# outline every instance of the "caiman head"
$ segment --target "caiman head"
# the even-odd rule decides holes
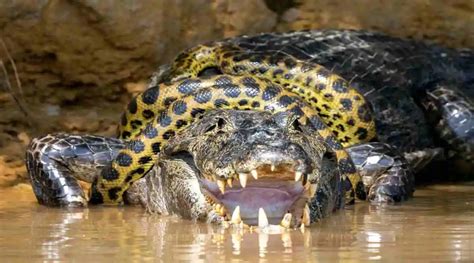
[[[258,224],[277,224],[281,222],[288,226],[308,225],[331,212],[343,203],[340,176],[337,170],[334,156],[328,152],[317,133],[308,125],[303,125],[295,115],[283,113],[273,115],[267,112],[240,111],[234,110],[214,110],[203,115],[191,125],[173,138],[162,153],[160,160],[145,183],[138,183],[141,202],[152,211],[163,213],[176,213],[185,217],[220,222],[228,220],[233,223]],[[128,192],[135,193],[136,187]]]

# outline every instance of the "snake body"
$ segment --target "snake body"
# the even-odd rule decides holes
[[[314,63],[299,61],[289,56],[259,55],[242,49],[237,46],[215,44],[217,45],[201,45],[184,52],[177,57],[172,66],[172,79],[197,78],[199,73],[207,68],[216,67],[225,74],[234,76],[249,75],[269,80],[298,95],[310,106],[314,108],[343,146],[347,146],[372,139],[375,135],[375,125],[368,105],[362,95],[345,80],[322,66]],[[154,114],[151,112],[161,110],[174,100],[199,88],[213,85],[212,80],[188,80],[175,87],[171,86],[153,87],[133,100],[123,117],[120,134],[122,139],[126,139],[140,131],[140,124],[147,123]],[[243,79],[242,84],[252,85],[252,79]]]
[[[354,186],[360,185],[360,178],[344,149],[345,145],[370,139],[374,134],[374,122],[365,111],[369,110],[362,97],[353,90],[342,78],[329,74],[320,74],[328,70],[316,65],[304,64],[304,70],[294,61],[291,74],[295,74],[295,78],[314,78],[315,80],[306,82],[314,87],[312,92],[305,92],[309,88],[301,89],[296,84],[288,89],[278,85],[272,80],[252,76],[222,75],[202,80],[188,77],[172,84],[164,84],[149,89],[134,99],[128,106],[127,112],[122,119],[123,129],[120,133],[123,138],[131,137],[126,148],[120,152],[110,168],[104,170],[96,185],[98,191],[94,192],[92,198],[93,202],[116,203],[122,202],[122,195],[132,183],[142,177],[156,161],[161,150],[169,139],[182,129],[186,128],[197,116],[210,109],[235,109],[276,112],[287,111],[297,112],[302,118],[303,123],[310,122],[318,129],[318,133],[337,157],[340,171],[349,179]],[[320,117],[322,113],[317,109],[326,109],[332,121],[325,122]],[[351,110],[345,109],[341,100],[354,101]],[[359,113],[356,120],[352,115],[353,111]],[[152,114],[143,114],[148,111],[153,112],[153,117],[146,118]],[[205,67],[191,66],[194,69],[201,70]],[[329,87],[320,88],[318,93],[316,88],[324,85]],[[333,124],[342,119],[347,120],[338,124]],[[286,71],[276,67],[273,71]],[[333,96],[330,102],[326,99],[329,95]],[[297,92],[304,92],[305,96],[301,96]],[[313,76],[320,73],[319,79]],[[341,144],[340,136],[345,138]],[[207,62],[206,66],[215,66]],[[323,101],[318,104],[318,98]],[[245,63],[252,64],[250,60]]]

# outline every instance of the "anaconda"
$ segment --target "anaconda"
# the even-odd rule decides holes
[[[49,205],[86,205],[86,198],[73,178],[93,180],[91,202],[112,204],[123,203],[123,196],[132,183],[142,202],[160,212],[169,211],[193,218],[210,219],[210,210],[223,217],[231,218],[230,212],[238,207],[249,219],[261,208],[268,212],[277,207],[271,214],[273,218],[282,218],[287,211],[296,211],[296,223],[313,222],[326,215],[327,211],[351,201],[354,195],[374,201],[399,201],[407,198],[413,193],[413,173],[428,161],[446,151],[472,162],[474,140],[473,93],[474,79],[473,52],[469,50],[453,50],[429,44],[395,38],[372,32],[358,31],[330,30],[244,36],[209,43],[186,50],[152,79],[148,90],[132,100],[121,120],[120,139],[62,135],[48,136],[33,141],[27,153],[27,165],[39,202]],[[147,174],[148,184],[133,183]],[[279,196],[265,201],[267,195]]]

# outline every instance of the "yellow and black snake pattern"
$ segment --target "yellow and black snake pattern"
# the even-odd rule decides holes
[[[375,137],[375,126],[370,109],[365,100],[348,82],[320,65],[297,60],[289,56],[283,57],[265,56],[244,51],[232,45],[213,44],[215,45],[202,45],[185,51],[176,58],[171,69],[173,78],[170,83],[162,83],[145,91],[131,101],[121,120],[120,137],[129,140],[126,149],[122,150],[109,168],[104,170],[96,183],[95,197],[107,204],[121,203],[123,194],[133,182],[139,179],[152,167],[166,143],[173,135],[186,127],[200,114],[207,110],[216,108],[229,109],[239,109],[276,112],[287,111],[298,111],[302,117],[301,122],[310,122],[315,127],[329,149],[335,152],[341,173],[348,178],[355,187],[361,180],[343,147],[362,142],[366,142]],[[223,74],[211,77],[198,77],[199,72],[210,67],[217,67]]]

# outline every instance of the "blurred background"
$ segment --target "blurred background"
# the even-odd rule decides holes
[[[340,0],[242,0],[238,1],[226,0],[116,0],[6,0],[0,2],[0,126],[0,187],[13,185],[26,181],[26,171],[23,164],[24,151],[31,138],[46,133],[58,131],[100,134],[114,137],[117,121],[130,96],[145,89],[148,76],[161,64],[169,61],[181,50],[201,42],[244,34],[252,34],[261,32],[332,28],[345,28],[377,30],[391,35],[431,41],[450,47],[461,47],[474,48],[474,0],[407,0],[393,1],[371,0],[348,1]],[[11,93],[17,97],[17,103]]]

